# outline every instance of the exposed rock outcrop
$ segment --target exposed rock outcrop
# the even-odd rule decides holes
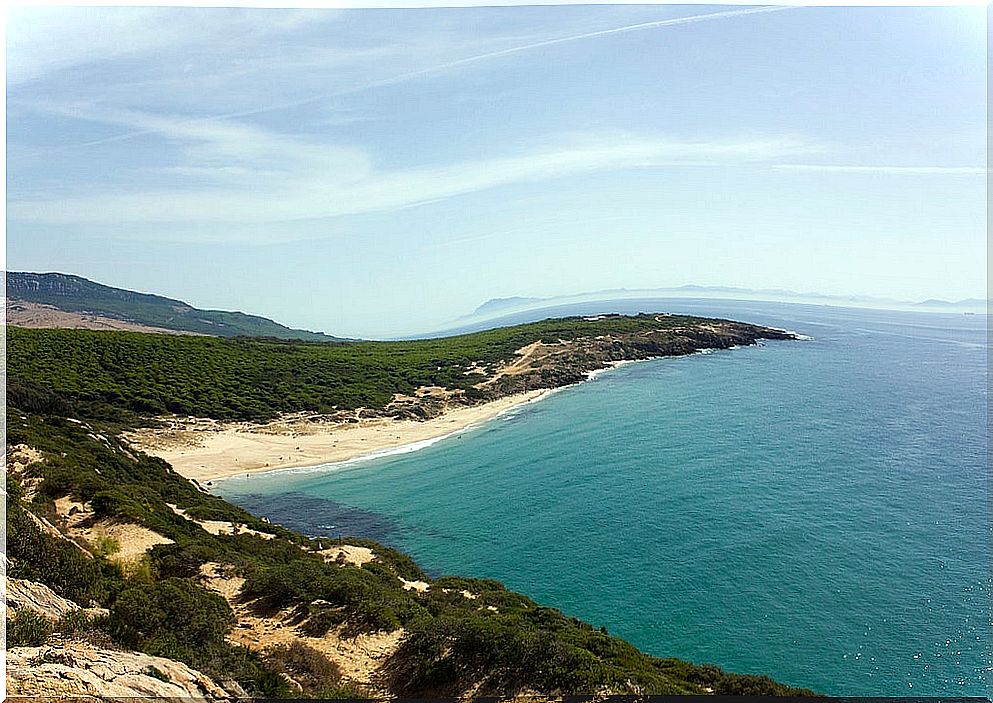
[[[8,578],[7,583],[6,604],[9,611],[27,610],[51,620],[58,620],[64,616],[82,609],[80,605],[57,594],[44,584],[22,579]],[[88,614],[95,615],[107,614],[105,610],[97,608],[85,609]]]
[[[216,682],[204,674],[176,661],[134,652],[102,649],[79,641],[32,647],[16,647],[7,651],[7,700],[63,700],[68,697],[94,701],[115,698],[162,698],[208,700],[224,700],[232,698],[231,694]]]

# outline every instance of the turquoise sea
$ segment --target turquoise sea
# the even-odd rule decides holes
[[[314,535],[364,534],[409,551],[430,573],[495,578],[541,602],[621,636],[650,653],[721,665],[730,671],[768,674],[780,680],[835,695],[989,695],[993,680],[990,569],[991,545],[989,472],[987,456],[987,316],[899,312],[733,301],[657,300],[565,307],[554,313],[661,310],[718,316],[795,330],[813,339],[628,364],[416,452],[324,468],[233,479],[215,485],[219,493],[259,514]]]

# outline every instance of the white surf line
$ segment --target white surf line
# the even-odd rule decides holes
[[[663,357],[657,356],[654,356],[643,359],[636,359],[620,360],[608,362],[607,366],[587,372],[587,381],[595,380],[606,373],[618,368],[632,364],[655,360]]]
[[[770,329],[788,334],[793,334],[797,341],[813,341],[814,337],[800,333],[794,330],[790,330],[783,328],[767,327]]]

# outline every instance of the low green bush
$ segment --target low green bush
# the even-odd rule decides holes
[[[92,559],[71,542],[43,533],[17,501],[7,501],[7,556],[10,561],[7,573],[9,577],[43,582],[58,594],[87,608],[92,600],[104,604],[115,589],[115,580],[120,577],[118,568],[107,561]]]
[[[291,645],[276,645],[265,652],[264,659],[273,669],[283,672],[294,680],[301,688],[301,695],[309,697],[343,697],[326,694],[336,691],[345,691],[361,694],[361,689],[343,684],[340,668],[321,652],[296,640]]]
[[[188,664],[220,681],[233,680],[240,684],[251,697],[274,698],[293,698],[295,693],[283,675],[266,662],[259,653],[240,646],[221,643],[202,647],[193,652],[189,660],[185,660]]]
[[[343,608],[325,607],[314,607],[310,612],[307,618],[302,625],[302,629],[305,634],[312,637],[324,637],[332,629],[346,622],[347,614]]]
[[[115,644],[110,636],[105,630],[106,617],[92,615],[83,610],[76,610],[65,615],[56,622],[53,627],[55,633],[64,638],[70,638],[75,641],[84,641],[101,648],[113,648]]]
[[[115,640],[127,646],[154,654],[156,649],[164,650],[191,646],[202,647],[221,643],[234,621],[233,613],[223,598],[202,588],[189,579],[168,578],[154,583],[131,583],[124,587],[111,604],[107,628]]]
[[[170,680],[168,676],[163,672],[154,666],[150,665],[143,670],[143,673],[152,677],[168,683]]]
[[[359,632],[377,632],[381,631],[390,632],[400,628],[401,622],[395,611],[382,601],[373,596],[363,599],[354,605],[349,621],[354,631]]]
[[[15,611],[13,617],[6,618],[6,647],[33,647],[43,645],[54,630],[52,622],[40,615],[25,609]]]

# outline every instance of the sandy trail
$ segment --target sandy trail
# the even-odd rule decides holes
[[[237,475],[345,461],[451,435],[522,405],[536,400],[547,393],[547,389],[515,394],[487,403],[469,407],[455,407],[430,420],[397,420],[390,418],[371,418],[352,423],[309,422],[305,420],[290,422],[284,420],[262,425],[191,420],[184,426],[168,430],[144,430],[128,434],[125,438],[139,449],[166,460],[179,474],[202,483]]]
[[[298,620],[291,609],[268,618],[253,613],[249,605],[238,598],[244,582],[243,578],[225,574],[225,567],[217,563],[205,563],[200,568],[201,582],[207,588],[223,596],[230,604],[238,622],[226,639],[257,651],[278,645],[289,645],[295,642],[300,642],[318,650],[338,665],[344,678],[368,687],[370,692],[385,698],[385,691],[379,690],[374,679],[375,672],[397,648],[405,632],[401,629],[390,632],[367,633],[347,638],[343,633],[343,625],[331,630],[323,637],[309,637],[300,630]]]

